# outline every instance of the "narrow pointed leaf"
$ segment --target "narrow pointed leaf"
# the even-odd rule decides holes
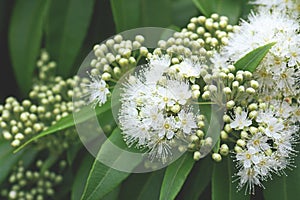
[[[88,155],[85,156],[80,164],[79,168],[75,176],[74,181],[72,187],[71,196],[71,200],[80,200],[80,198],[83,193],[85,185],[87,181],[88,176],[94,161],[95,160],[94,157],[88,154]]]
[[[58,74],[59,74],[65,77],[69,76],[73,67],[73,65],[80,50],[87,33],[93,11],[95,0],[81,1],[83,0],[51,0],[49,8],[49,12],[47,17],[46,30],[46,47],[50,54],[53,60],[57,61],[58,67]]]
[[[159,170],[161,171],[152,172],[151,174],[140,191],[139,195],[135,198],[138,200],[150,200],[157,199],[159,198],[160,190],[164,175],[165,170]]]
[[[246,4],[247,2],[243,0],[193,0],[193,1],[196,6],[200,11],[203,14],[207,17],[210,17],[211,14],[216,13],[220,15],[224,15],[228,17],[230,21],[230,23],[235,24],[238,22],[239,18],[242,14],[242,8],[243,4]]]
[[[192,156],[190,153],[186,153],[183,155],[177,160],[173,163],[167,167],[163,181],[160,194],[160,200],[170,199],[175,199],[175,198],[181,189],[185,181],[193,166],[195,161],[194,161]]]
[[[116,128],[113,132],[108,141],[105,142],[100,149],[97,158],[94,163],[90,172],[84,192],[81,199],[84,200],[97,200],[102,198],[111,191],[130,175],[130,173],[117,170],[107,166],[104,164],[98,161],[98,159],[109,159],[114,161],[110,165],[117,166],[121,165],[127,162],[127,170],[132,170],[142,161],[142,156],[140,160],[132,159],[125,157],[122,151],[118,152],[114,152],[112,149],[111,143],[119,147],[122,147],[126,149],[127,146],[123,140],[120,129]]]
[[[263,46],[259,47],[248,53],[234,64],[234,65],[236,68],[236,70],[244,70],[252,72],[254,72],[260,63],[272,47],[275,43],[270,43]]]
[[[183,187],[183,188],[180,194],[183,198],[191,200],[198,200],[200,196],[205,189],[209,184],[211,181],[213,161],[212,160],[208,155],[206,158],[204,158],[196,163],[193,168],[190,174],[189,175],[187,180]]]
[[[9,48],[13,67],[16,79],[21,90],[25,95],[30,89],[32,84],[32,79],[36,61],[39,55],[41,43],[43,27],[44,17],[47,11],[49,0],[41,1],[29,1],[17,0],[15,3],[10,23],[9,32]]]
[[[232,159],[228,157],[224,157],[222,161],[219,163],[215,163],[213,168],[212,181],[212,200],[237,200],[241,199],[245,200],[250,199],[250,195],[245,195],[243,191],[237,191],[237,184],[235,181],[233,184],[233,176],[235,172],[235,168]]]
[[[17,149],[14,151],[15,153],[19,151],[29,144],[38,139],[43,137],[66,129],[75,126],[75,122],[72,113],[61,119],[55,124],[39,134],[29,140],[22,145]],[[83,107],[76,115],[76,123],[81,123],[87,120],[96,115],[99,115],[109,110],[110,110],[111,106],[110,102],[106,102],[105,104],[99,107],[96,107],[95,112],[91,110],[90,106]]]
[[[19,154],[13,154],[13,148],[10,144],[10,142],[0,138],[0,178],[0,185],[7,177],[12,169],[20,159],[24,153],[23,151],[18,153]]]

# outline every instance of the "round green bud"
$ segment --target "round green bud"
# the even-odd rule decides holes
[[[136,41],[140,43],[143,43],[145,40],[144,36],[140,35],[137,35],[135,38]]]
[[[199,141],[199,137],[198,137],[195,135],[191,135],[190,137],[191,141],[195,142],[195,143]]]
[[[18,193],[15,191],[13,190],[9,192],[8,197],[11,199],[17,199],[18,197]]]
[[[212,146],[212,143],[213,141],[211,137],[207,137],[205,140],[205,145],[208,146]]]
[[[254,135],[258,133],[259,129],[258,131],[258,128],[252,126],[249,128],[249,132]]]
[[[226,124],[224,127],[224,129],[227,133],[231,133],[232,132],[232,128],[231,128],[230,124]]]
[[[240,135],[242,139],[247,139],[248,137],[248,133],[245,131],[241,131]]]
[[[24,139],[24,135],[21,133],[17,133],[14,138],[17,140],[23,140]]]
[[[171,107],[171,111],[174,113],[178,113],[181,109],[180,105],[177,104]]]
[[[224,156],[227,156],[229,153],[229,148],[227,144],[222,144],[220,147],[220,154]]]
[[[210,92],[209,91],[205,91],[202,95],[202,97],[204,100],[208,100],[210,97]]]
[[[231,109],[235,106],[235,102],[232,100],[231,100],[226,103],[226,107],[227,109]]]
[[[124,38],[120,35],[116,35],[114,38],[115,42],[120,43],[121,43],[121,42],[123,39]]]
[[[149,53],[147,48],[145,47],[141,47],[140,50],[140,54],[143,56],[147,56],[148,52]]]
[[[259,83],[257,81],[253,80],[251,80],[250,83],[251,87],[255,89],[258,89],[259,87]]]
[[[220,134],[221,139],[223,140],[227,140],[228,138],[228,133],[225,131],[221,131]]]
[[[223,115],[223,121],[226,123],[230,123],[231,121],[231,119],[229,115]]]
[[[199,90],[193,90],[192,93],[192,98],[194,99],[198,99],[201,94]]]
[[[201,153],[199,151],[195,151],[193,157],[194,160],[196,161],[200,160],[201,156]]]
[[[249,105],[248,108],[249,111],[257,110],[258,108],[258,107],[257,103],[253,103]]]
[[[200,24],[204,24],[206,20],[206,17],[204,16],[200,16],[198,17],[198,21]]]
[[[236,145],[234,148],[234,150],[236,153],[240,153],[243,152],[243,149],[239,146]]]
[[[188,30],[194,31],[196,29],[196,25],[193,23],[189,23],[187,26]]]
[[[245,140],[241,139],[238,139],[236,143],[237,145],[241,147],[245,147],[246,145],[246,144]]]
[[[204,121],[199,121],[197,124],[197,125],[200,129],[205,127],[205,125]]]
[[[213,153],[212,155],[212,159],[217,162],[221,162],[222,158],[220,154],[218,153]]]
[[[246,92],[251,95],[254,94],[255,94],[256,91],[254,91],[256,90],[251,87],[250,87],[246,89]]]
[[[121,58],[119,61],[119,63],[121,67],[124,67],[128,66],[129,62],[129,60],[125,58]]]
[[[230,95],[232,92],[230,88],[229,87],[225,87],[224,89],[223,87],[223,91],[226,95]]]
[[[108,81],[111,79],[111,74],[107,72],[104,72],[101,77],[103,79],[101,80]]]
[[[202,130],[198,130],[197,129],[196,134],[199,138],[203,138],[204,136],[204,132]]]

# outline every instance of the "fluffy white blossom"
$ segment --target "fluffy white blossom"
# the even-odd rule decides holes
[[[146,148],[152,159],[157,159],[166,162],[171,155],[173,150],[171,145],[174,140],[184,141],[185,137],[194,133],[193,129],[197,129],[196,118],[196,111],[189,105],[191,100],[192,94],[189,83],[183,79],[179,79],[176,77],[172,77],[166,74],[166,70],[169,66],[169,57],[160,57],[149,60],[149,64],[135,74],[130,76],[122,85],[121,102],[121,106],[119,114],[119,120],[123,135],[128,145],[134,145],[140,148]]]
[[[110,93],[107,84],[104,80],[101,79],[101,76],[93,75],[91,75],[89,74],[91,80],[90,81],[88,84],[83,84],[83,88],[84,86],[87,92],[84,96],[88,98],[88,104],[92,104],[94,108],[97,105],[101,106],[103,104],[107,101],[107,97]]]
[[[251,13],[248,18],[248,21],[242,21],[240,28],[240,30],[235,33],[230,37],[228,45],[222,48],[219,54],[215,54],[211,60],[216,68],[224,66],[221,62],[225,59],[230,62],[235,62],[253,50],[261,46],[274,42],[274,45],[253,74],[259,83],[261,93],[266,94],[278,95],[277,88],[281,95],[288,96],[295,96],[298,92],[295,86],[296,81],[299,74],[299,68],[300,58],[299,54],[300,42],[300,38],[298,34],[299,24],[295,19],[291,18],[284,13],[273,10],[275,11],[262,11],[255,14]]]
[[[239,129],[243,129],[244,127],[248,127],[252,124],[252,120],[248,119],[247,116],[247,112],[243,111],[241,113],[237,112],[235,113],[235,117],[233,121],[230,124],[231,128],[239,130]]]
[[[299,8],[300,4],[298,0],[271,0],[273,1],[267,0],[255,0],[250,2],[253,4],[258,5],[260,10],[265,11],[272,11],[276,10],[280,12],[285,13],[291,16],[297,18],[295,17],[299,16],[298,11],[299,13]]]
[[[235,159],[237,164],[236,165],[239,170],[237,174],[239,181],[239,188],[246,186],[246,192],[254,193],[254,186],[257,185],[263,187],[261,182],[271,178],[273,173],[279,174],[293,162],[291,158],[295,155],[296,152],[294,148],[298,140],[297,132],[298,128],[291,119],[293,115],[291,107],[287,102],[273,101],[272,106],[268,105],[267,108],[259,110],[258,116],[253,120],[252,126],[254,125],[261,131],[259,132],[251,134],[246,140],[246,144],[242,151],[236,153]]]

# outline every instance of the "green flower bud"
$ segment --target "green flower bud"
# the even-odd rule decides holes
[[[229,153],[229,148],[227,144],[222,144],[220,148],[220,154],[224,156],[227,156]]]
[[[216,153],[213,153],[212,155],[212,159],[217,162],[221,162],[222,158],[220,154]]]
[[[194,152],[193,159],[196,161],[200,160],[201,156],[201,153],[199,151],[195,151],[197,152]]]

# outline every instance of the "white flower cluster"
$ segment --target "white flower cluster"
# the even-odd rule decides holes
[[[175,140],[185,140],[186,136],[193,134],[197,127],[195,109],[189,105],[192,98],[192,91],[188,82],[175,76],[171,77],[165,74],[169,68],[170,64],[170,59],[167,55],[162,57],[153,57],[146,66],[133,76],[132,74],[127,81],[123,85],[121,97],[121,107],[119,115],[119,119],[125,140],[129,146],[135,145],[140,148],[148,148],[152,159],[155,158],[165,163],[172,153],[172,146]]]
[[[252,13],[248,18],[249,21],[242,21],[239,32],[233,34],[229,40],[228,45],[223,48],[220,53],[215,55],[212,59],[212,62],[216,63],[215,67],[226,67],[226,61],[235,62],[253,50],[269,43],[275,42],[275,44],[260,64],[257,70],[254,74],[261,87],[260,90],[263,95],[274,95],[279,93],[274,88],[278,89],[280,95],[289,96],[296,96],[297,91],[296,84],[297,76],[299,76],[299,70],[300,54],[299,50],[300,46],[300,37],[298,33],[299,28],[299,24],[296,19],[291,18],[283,13],[275,11],[271,12],[268,10],[262,10],[256,14]]]
[[[298,0],[271,0],[273,1],[267,0],[255,0],[251,2],[251,3],[255,5],[259,5],[258,9],[264,10],[279,11],[279,12],[287,14],[293,17],[298,17],[299,15],[300,5],[300,1]]]
[[[88,104],[92,104],[93,108],[94,108],[98,105],[100,106],[104,104],[107,100],[107,98],[110,94],[110,92],[108,88],[108,84],[102,79],[100,75],[91,75],[88,73],[90,77],[91,80],[87,83],[83,83],[81,84],[85,89],[84,97],[87,97],[88,99]]]
[[[298,137],[295,132],[299,130],[293,123],[295,116],[293,112],[294,110],[287,102],[283,101],[284,102],[274,102],[274,106],[269,106],[264,103],[259,104],[260,108],[256,111],[258,115],[254,118],[250,118],[247,112],[236,109],[234,114],[235,118],[230,124],[232,129],[240,131],[243,138],[238,140],[235,148],[236,152],[236,158],[237,166],[239,170],[237,174],[240,180],[239,185],[240,190],[244,185],[248,185],[245,190],[254,193],[254,185],[262,186],[261,182],[271,177],[273,172],[279,174],[290,165],[292,164],[292,156],[294,156],[296,152],[294,149]]]

